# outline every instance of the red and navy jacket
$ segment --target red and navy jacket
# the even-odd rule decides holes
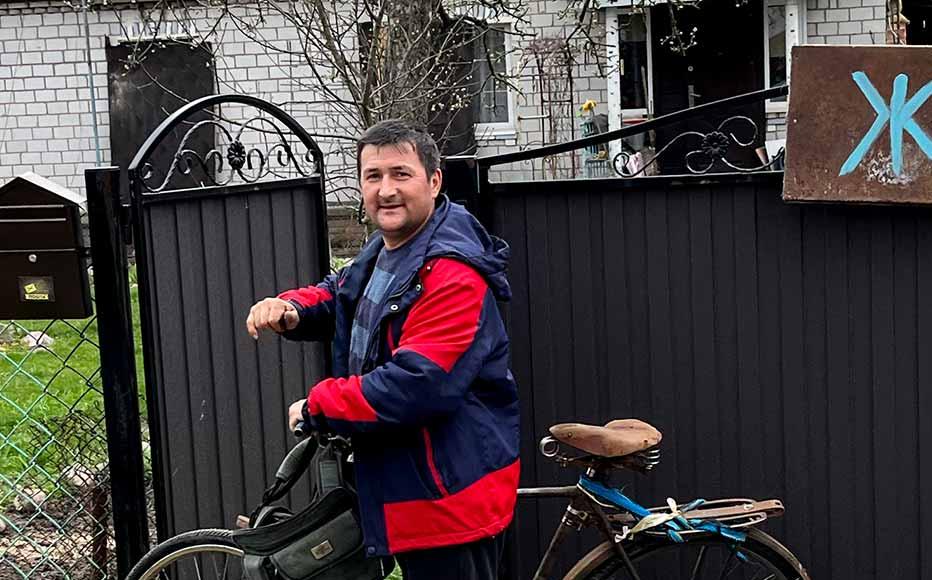
[[[509,369],[509,343],[496,301],[511,298],[505,271],[509,250],[505,242],[488,234],[464,208],[441,197],[426,227],[413,240],[405,262],[399,266],[371,336],[360,375],[349,376],[348,361],[354,313],[384,243],[380,235],[373,236],[351,265],[315,286],[288,291],[279,296],[297,305],[301,322],[284,336],[299,340],[332,340],[334,376],[309,390],[307,413],[315,428],[352,436],[356,481],[367,554],[373,556],[470,542],[501,533],[512,519],[519,475],[519,413],[516,384]]]

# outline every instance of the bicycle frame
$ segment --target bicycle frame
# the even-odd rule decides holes
[[[600,532],[606,540],[613,543],[635,580],[639,577],[624,548],[621,541],[615,541],[615,532],[608,517],[597,502],[584,492],[581,486],[578,484],[574,486],[530,488],[522,488],[518,490],[518,498],[568,498],[570,501],[541,560],[533,578],[535,580],[549,580],[557,560],[558,550],[571,531],[577,533],[589,524],[588,519],[593,516]]]

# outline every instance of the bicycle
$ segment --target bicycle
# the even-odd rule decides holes
[[[577,561],[564,576],[562,580],[645,580],[653,578],[772,580],[811,580],[804,567],[788,549],[756,527],[768,519],[782,515],[785,509],[779,500],[722,499],[713,501],[695,500],[684,505],[668,500],[668,505],[647,509],[608,483],[610,475],[619,468],[647,474],[660,462],[660,432],[637,419],[622,419],[600,426],[571,423],[553,426],[538,446],[542,455],[565,467],[578,467],[585,471],[574,486],[523,488],[518,490],[519,498],[562,498],[570,500],[534,575],[534,580],[551,580],[559,548],[568,536],[593,525],[605,540]],[[161,543],[143,557],[126,580],[153,580],[191,578],[203,580],[208,557],[218,578],[245,578],[241,562],[251,549],[238,541],[237,530],[207,529],[182,533]],[[307,468],[309,459],[292,449],[277,472],[275,484],[267,490],[257,511],[283,495]],[[349,442],[339,437],[327,439],[349,452]]]

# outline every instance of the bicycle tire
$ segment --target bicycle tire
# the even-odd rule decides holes
[[[231,531],[222,529],[199,529],[177,535],[159,544],[146,553],[127,575],[126,580],[161,580],[166,577],[175,580],[184,580],[188,577],[206,579],[200,571],[206,559],[221,555],[225,556],[224,573],[220,578],[242,578],[242,561],[244,553],[233,540]],[[231,557],[234,562],[233,574],[240,570],[239,575],[230,576],[225,573],[231,569],[228,567]],[[197,570],[197,574],[186,574],[185,570]],[[175,573],[167,573],[171,566],[175,566]],[[181,560],[190,556],[189,564]]]
[[[711,546],[742,553],[773,570],[774,574],[764,578],[776,580],[810,580],[809,574],[795,556],[774,538],[760,530],[752,528],[747,531],[747,539],[735,551],[733,542],[719,535],[706,534],[687,537],[685,543],[676,543],[664,538],[643,536],[626,547],[629,557],[636,567],[653,556],[660,562],[669,562],[664,555],[700,547],[701,553],[705,554],[703,547]],[[622,559],[610,542],[604,542],[592,550],[576,563],[565,576],[563,580],[591,580],[630,579],[631,575],[626,569]],[[696,578],[696,570],[686,578]],[[731,578],[730,573],[717,576]],[[702,555],[696,568],[701,567]]]

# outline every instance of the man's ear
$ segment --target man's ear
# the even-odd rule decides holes
[[[442,171],[438,168],[431,177],[430,180],[432,198],[436,199],[441,189],[442,183]]]

